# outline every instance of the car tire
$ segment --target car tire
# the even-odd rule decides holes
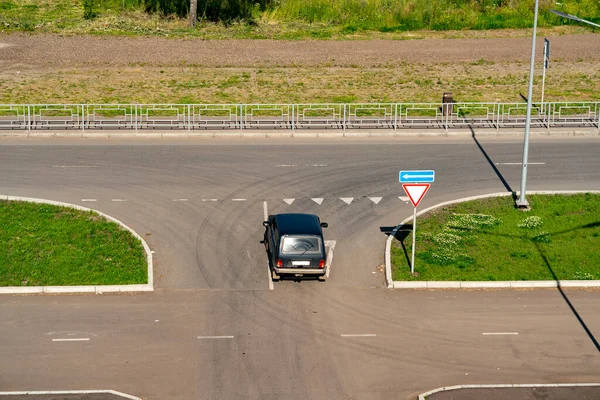
[[[271,272],[272,280],[275,281],[279,281],[281,278],[282,277],[273,270]]]

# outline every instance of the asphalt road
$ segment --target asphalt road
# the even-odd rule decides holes
[[[518,138],[463,138],[320,140],[312,139],[140,141],[44,140],[2,139],[0,149],[0,194],[37,197],[85,205],[117,217],[144,236],[155,253],[156,293],[144,295],[62,296],[1,296],[0,390],[112,389],[151,399],[320,398],[366,399],[413,398],[417,394],[440,386],[481,383],[595,382],[600,373],[598,335],[600,328],[598,292],[567,291],[579,319],[558,291],[384,291],[382,260],[386,229],[412,214],[412,206],[397,197],[404,196],[397,180],[400,169],[435,169],[437,180],[423,201],[422,207],[469,195],[518,190],[522,144]],[[315,212],[330,224],[325,237],[337,241],[330,279],[327,283],[285,281],[269,290],[266,259],[261,243],[264,200],[272,211]],[[596,138],[564,137],[535,137],[531,141],[528,190],[600,190],[600,141]],[[482,335],[486,332],[515,332],[519,335]],[[57,343],[54,338],[83,339]],[[350,205],[339,198],[352,198]]]

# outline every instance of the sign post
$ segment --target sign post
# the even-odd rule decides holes
[[[544,101],[545,81],[546,76],[546,72],[549,66],[550,48],[550,42],[546,37],[544,40],[544,62],[542,82],[541,105],[543,114],[546,114]]]
[[[414,274],[415,256],[416,232],[416,210],[418,205],[431,186],[429,182],[433,182],[435,174],[433,170],[426,170],[424,171],[400,171],[399,178],[403,188],[414,207],[413,210],[413,220],[411,268],[411,274]]]

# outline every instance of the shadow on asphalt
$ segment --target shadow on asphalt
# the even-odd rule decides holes
[[[501,173],[496,166],[476,137],[475,132],[472,126],[469,126],[471,133],[472,138],[477,146],[488,162],[508,192],[512,193],[513,199],[516,200],[516,192],[512,190],[512,189]]]

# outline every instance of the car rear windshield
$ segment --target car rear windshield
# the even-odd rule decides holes
[[[320,238],[313,236],[286,236],[283,241],[282,248],[282,253],[295,254],[316,253],[320,253]]]

